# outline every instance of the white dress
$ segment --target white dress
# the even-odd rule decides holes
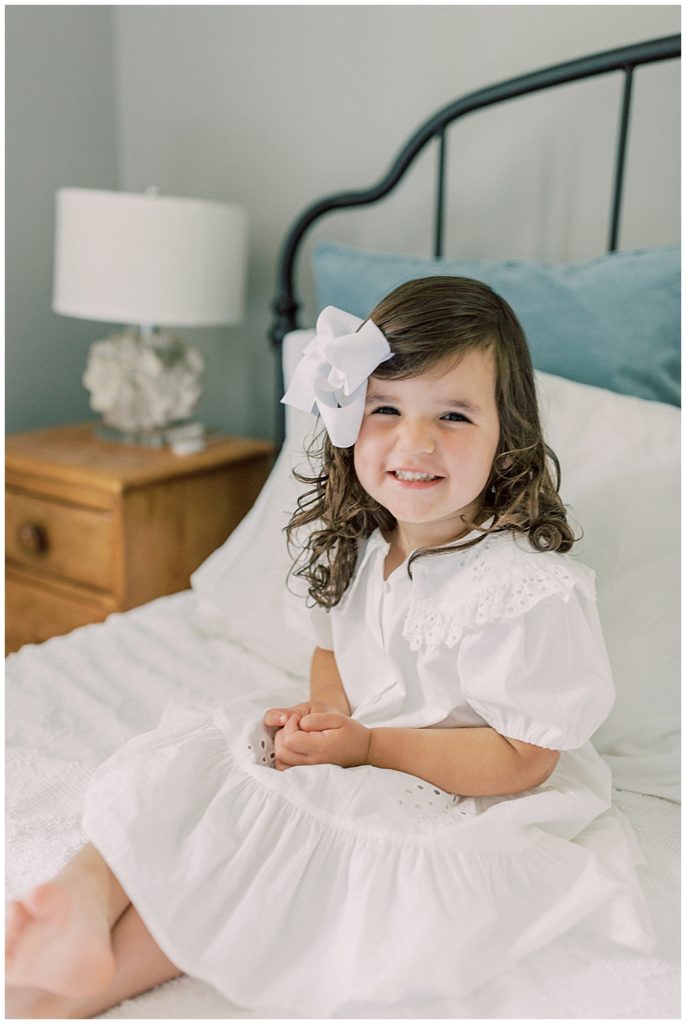
[[[114,871],[161,948],[181,970],[209,983],[238,1005],[261,1011],[289,1005],[308,1015],[339,1016],[356,1004],[383,1006],[427,994],[439,999],[461,997],[577,924],[634,949],[648,950],[653,935],[633,865],[640,859],[632,833],[612,804],[610,771],[588,741],[612,707],[613,684],[595,607],[593,573],[568,556],[533,552],[525,542],[500,533],[461,553],[429,556],[399,567],[384,583],[383,566],[388,547],[378,530],[363,545],[353,581],[336,609],[301,614],[314,643],[334,649],[354,717],[370,727],[491,726],[508,737],[564,752],[547,783],[514,797],[460,798],[409,774],[374,767],[302,766],[279,772],[273,768],[273,744],[261,721],[265,705],[242,694],[240,680],[227,680],[227,702],[221,707],[168,707],[158,728],[129,742],[96,772],[87,795],[83,828]]]

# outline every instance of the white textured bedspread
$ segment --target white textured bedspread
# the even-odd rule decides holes
[[[168,701],[222,702],[227,679],[244,678],[246,692],[261,691],[266,705],[303,700],[306,684],[215,634],[205,620],[191,591],[158,600],[144,607],[22,651],[7,660],[6,725],[7,892],[11,898],[27,887],[52,875],[85,840],[80,828],[81,799],[93,768],[129,738],[154,726]],[[640,956],[614,946],[599,944],[580,930],[567,935],[462,1002],[438,1003],[427,998],[419,1005],[393,1007],[383,1014],[388,1018],[535,1018],[680,1018],[679,975],[679,807],[659,798],[617,791],[615,801],[633,825],[647,863],[639,869],[653,915],[658,940],[652,956]],[[203,984],[189,978],[181,978],[108,1011],[106,1018],[226,1019],[258,1016],[231,1004]],[[272,1018],[301,1018],[298,1007],[274,1007]],[[361,1005],[354,1017],[380,1016]]]

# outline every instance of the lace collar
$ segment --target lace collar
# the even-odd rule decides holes
[[[441,645],[455,646],[466,630],[477,629],[492,621],[520,616],[544,599],[556,594],[567,602],[576,588],[588,600],[595,601],[595,577],[592,571],[567,555],[554,552],[539,552],[532,548],[527,538],[504,532],[487,536],[478,544],[453,554],[429,556],[416,561],[412,566],[413,583],[410,602],[403,632],[412,650],[433,649]]]

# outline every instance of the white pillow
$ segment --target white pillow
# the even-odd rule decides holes
[[[317,420],[308,414],[286,407],[286,441],[269,477],[252,509],[222,546],[199,567],[191,578],[191,586],[199,598],[196,626],[211,635],[221,635],[250,650],[293,675],[307,677],[313,647],[302,635],[291,630],[284,620],[284,590],[291,564],[283,531],[296,505],[298,494],[306,488],[294,480],[292,468],[308,469],[303,455],[305,438],[311,437]],[[288,382],[305,346],[314,335],[313,330],[301,330],[290,333],[284,341],[284,377]]]
[[[617,704],[593,740],[612,768],[616,787],[678,800],[679,752],[679,410],[671,406],[622,395],[537,372],[542,415],[547,440],[559,456],[562,467],[562,497],[571,508],[572,520],[583,527],[584,537],[572,552],[596,571],[600,610],[617,690]],[[282,532],[302,486],[293,481],[291,467],[302,463],[303,438],[313,432],[314,418],[288,408],[287,439],[282,452],[255,506],[228,540],[193,574],[192,585],[201,600],[198,627],[226,636],[297,676],[306,676],[311,649],[309,643],[285,625],[282,593],[290,564]],[[295,331],[284,340],[284,368],[286,381],[313,331]]]
[[[679,569],[680,521],[680,411],[673,406],[622,395],[538,372],[539,397],[546,438],[559,457],[562,469],[562,498],[570,508],[572,522],[580,524],[585,535],[572,551],[596,572],[599,608],[617,691],[616,705],[592,741],[610,763],[616,787],[678,800],[680,779],[680,606]]]

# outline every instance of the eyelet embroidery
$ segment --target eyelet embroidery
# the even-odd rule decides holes
[[[575,565],[567,557],[554,554],[521,552],[524,556],[501,560],[488,555],[497,542],[490,539],[466,551],[453,566],[456,571],[443,589],[447,594],[437,599],[431,591],[432,581],[430,572],[423,587],[419,581],[413,592],[402,633],[413,651],[436,649],[440,645],[454,647],[467,629],[479,628],[489,622],[516,617],[527,612],[546,597],[559,593],[566,601],[576,586],[591,600],[595,600],[595,590],[592,573],[581,565]],[[513,543],[507,537],[502,536],[499,544]],[[508,554],[511,550],[503,546],[502,550]]]
[[[403,808],[403,813],[414,814],[416,821],[420,822],[423,828],[431,834],[438,834],[445,826],[453,823],[455,813],[461,818],[472,818],[476,812],[473,799],[460,797],[446,792],[428,783],[418,781],[411,786],[404,785],[402,795],[397,798],[397,805]]]
[[[253,731],[252,742],[246,744],[249,760],[258,765],[263,765],[273,768],[275,759],[274,744],[264,725],[260,722]]]

